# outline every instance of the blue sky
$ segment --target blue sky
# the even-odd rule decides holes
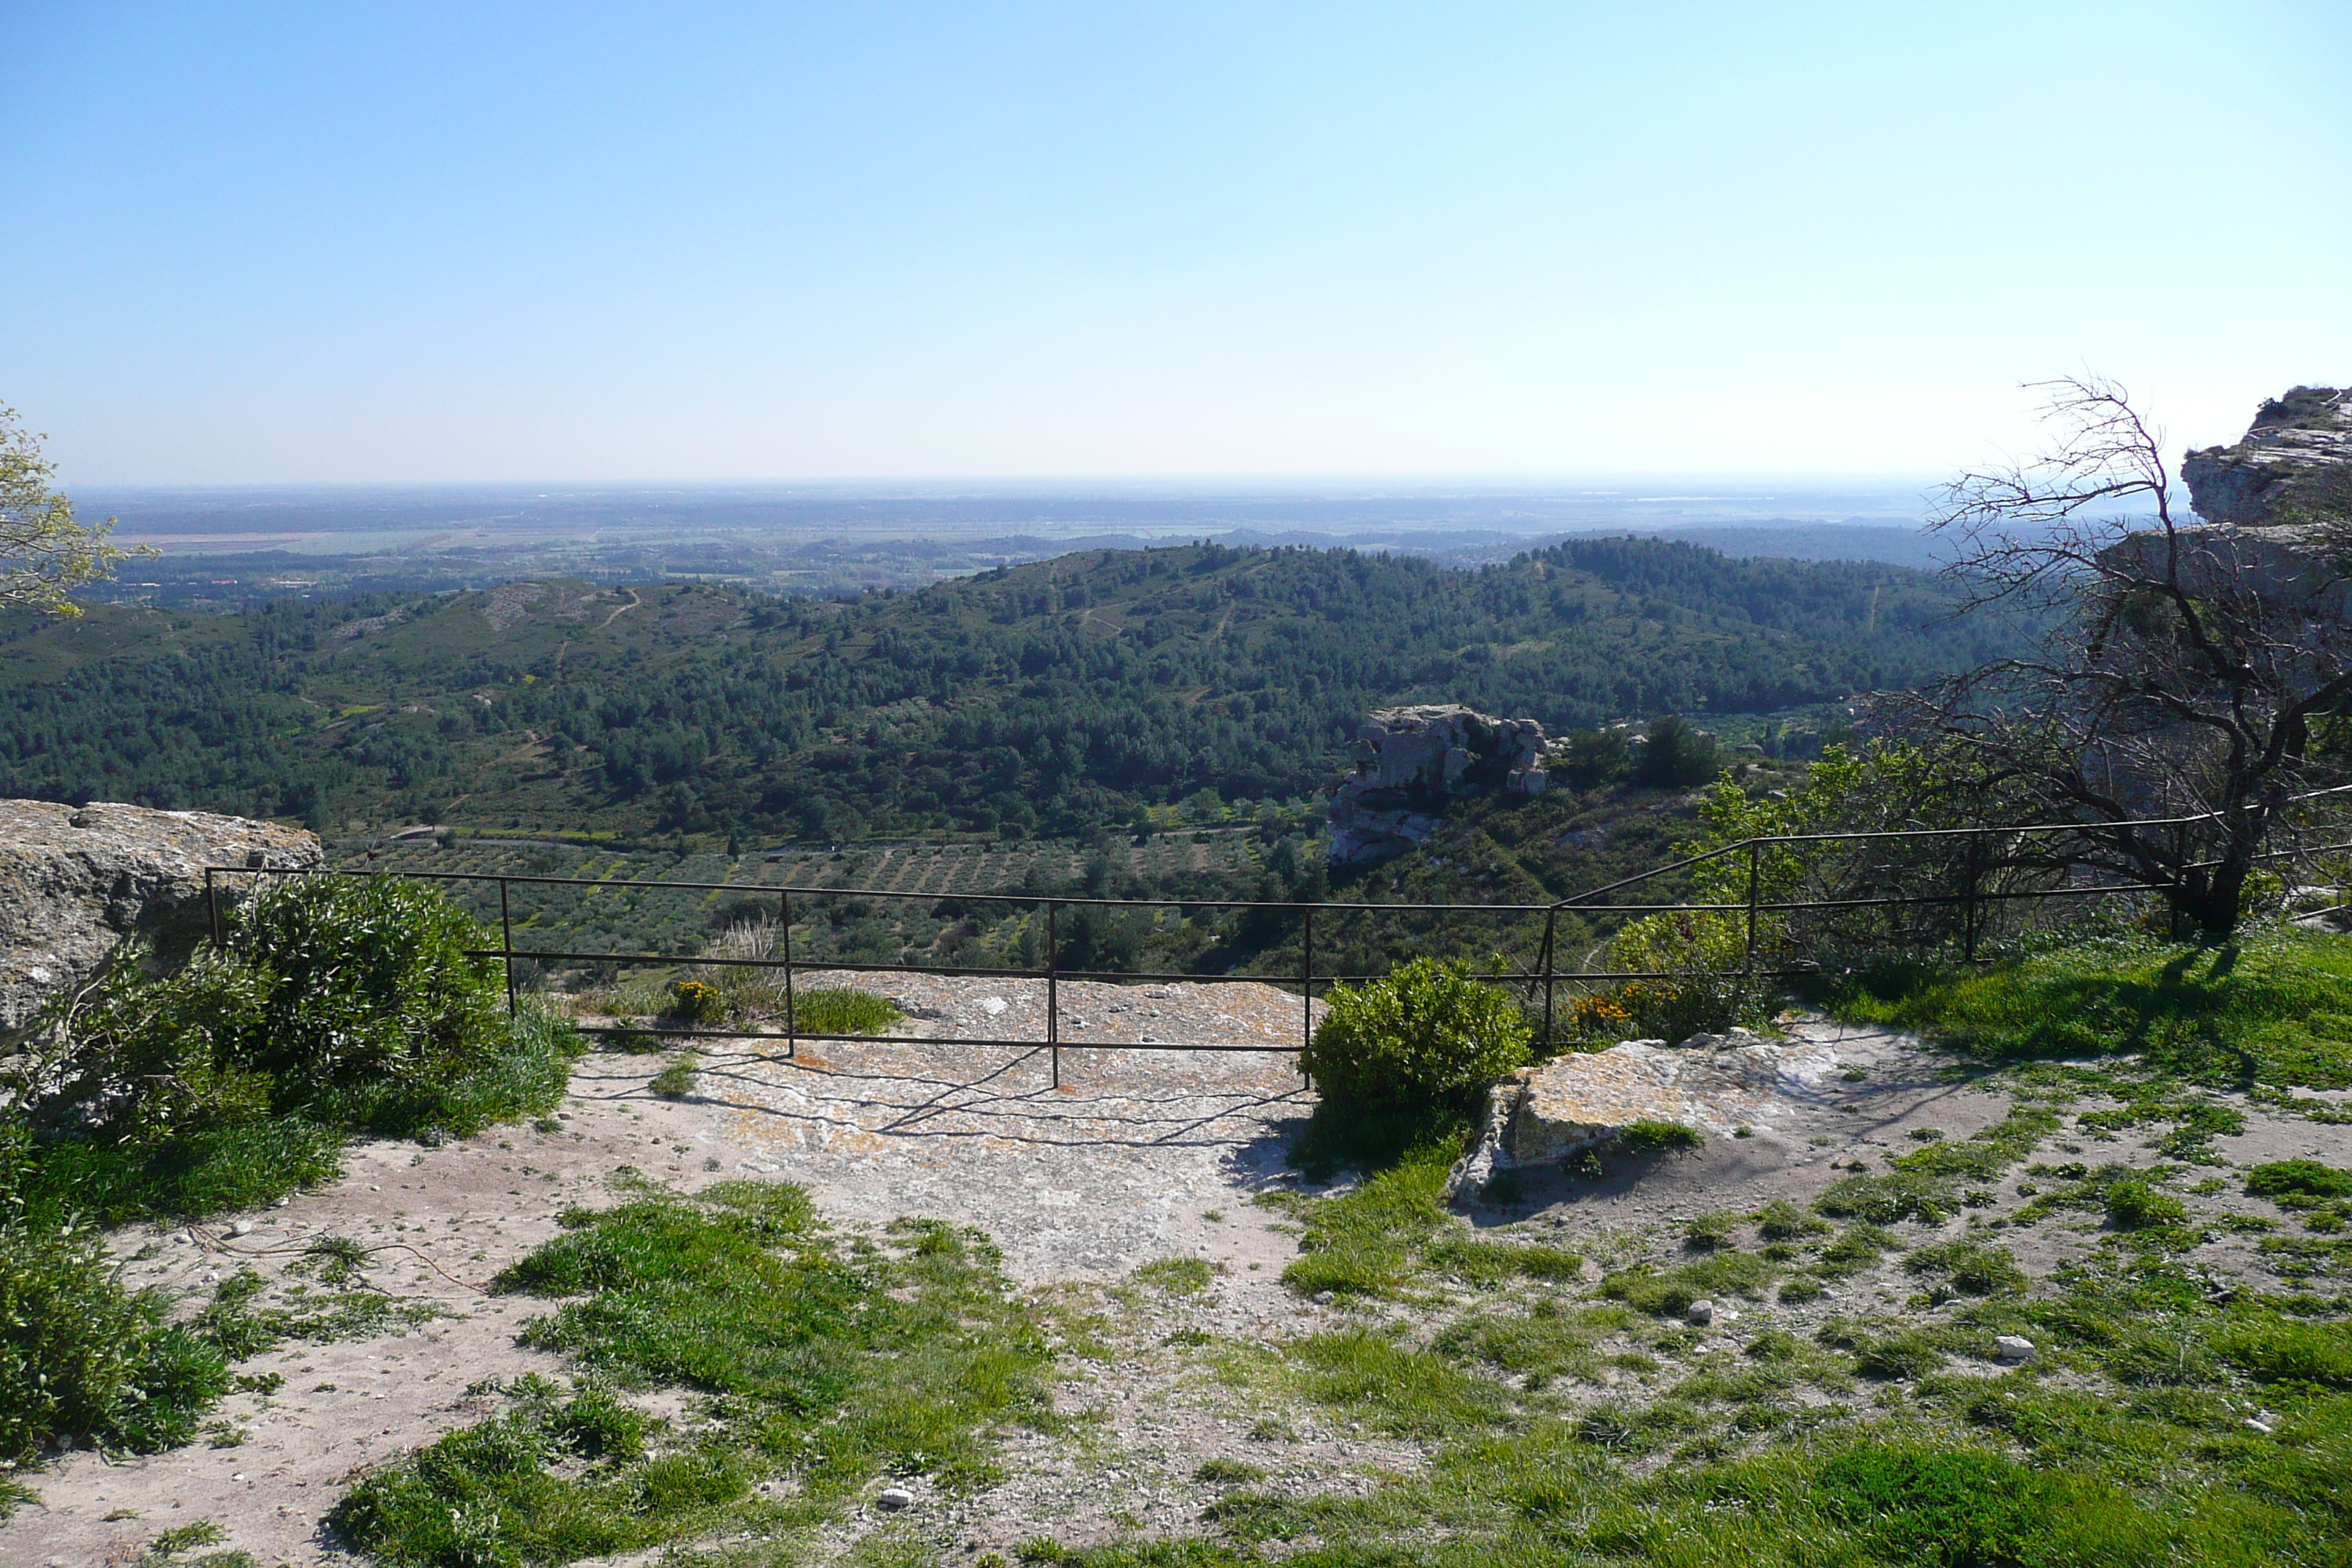
[[[2232,438],[2260,397],[2296,382],[2352,380],[2352,6],[2336,0],[2174,4],[1309,5],[131,5],[0,3],[0,132],[16,216],[0,260],[0,397],[46,433],[68,480],[90,483],[994,476],[1931,475],[2032,439],[2019,382],[2091,367],[2123,379],[2182,442]]]

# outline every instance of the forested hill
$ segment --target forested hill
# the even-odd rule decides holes
[[[434,819],[485,826],[842,837],[863,832],[1085,831],[1204,789],[1260,801],[1326,789],[1344,770],[1341,751],[1365,710],[1404,700],[1460,700],[1564,729],[1656,713],[1762,712],[1906,683],[2005,651],[2012,632],[1991,620],[1954,621],[1934,578],[1878,563],[1734,560],[1688,545],[1630,539],[1573,542],[1472,573],[1346,551],[1184,549],[1080,553],[904,594],[820,602],[692,584],[614,589],[560,580],[455,595],[296,603],[218,617],[97,605],[79,620],[0,623],[0,795],[109,799],[299,818],[330,829]]]

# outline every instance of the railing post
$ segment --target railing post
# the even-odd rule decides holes
[[[786,1007],[787,1044],[787,1059],[796,1059],[797,1020],[792,949],[792,916],[789,890],[781,893],[782,950]]]
[[[1547,1053],[1552,1048],[1555,1041],[1555,950],[1557,910],[1555,907],[1547,910],[1543,944],[1544,1023],[1544,1046]]]
[[[1759,874],[1759,848],[1757,841],[1751,840],[1748,846],[1748,857],[1745,948],[1745,973],[1751,983],[1756,973],[1756,959]]]
[[[1311,1072],[1306,1068],[1306,1053],[1311,1047],[1313,1034],[1312,995],[1313,977],[1313,925],[1314,905],[1305,906],[1303,918],[1302,997],[1302,1044],[1301,1070],[1302,1079],[1307,1088],[1312,1089]]]
[[[501,877],[499,880],[502,937],[502,957],[509,1016],[514,1016],[518,1009],[516,984],[514,975],[512,941],[508,880]]]
[[[207,865],[205,870],[205,889],[212,944],[217,952],[224,946],[224,933],[214,868]]]
[[[1967,884],[1964,909],[1964,962],[1971,965],[1976,962],[1980,868],[1980,837],[1972,833],[1969,840]]]
[[[1052,1086],[1057,1089],[1060,1086],[1058,1043],[1058,902],[1049,900],[1047,903],[1048,934],[1046,957],[1047,1006],[1046,1028],[1052,1073]]]

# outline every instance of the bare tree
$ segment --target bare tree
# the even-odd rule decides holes
[[[1909,726],[1949,758],[1954,795],[1979,823],[2066,822],[2078,831],[2011,840],[2004,858],[2014,866],[2090,868],[2161,894],[2181,927],[2218,940],[2235,927],[2251,872],[2317,814],[2314,794],[2342,783],[2347,771],[2314,736],[2352,698],[2352,603],[2341,565],[2352,531],[2344,520],[2307,518],[2293,530],[2213,529],[2177,517],[2161,436],[2111,381],[2071,378],[2044,384],[2052,449],[2029,464],[1966,473],[1947,487],[1935,527],[1956,537],[1963,612],[2023,607],[2049,627],[2035,658],[2002,659],[1901,700]]]
[[[23,429],[13,409],[0,404],[0,612],[21,605],[68,616],[81,613],[68,595],[71,588],[108,577],[126,553],[106,542],[114,521],[93,526],[76,521],[68,498],[50,488],[56,467],[43,454],[40,437]]]

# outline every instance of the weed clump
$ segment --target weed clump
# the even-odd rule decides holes
[[[1615,1147],[1634,1154],[1691,1152],[1704,1144],[1703,1136],[1693,1129],[1675,1123],[1649,1119],[1633,1121],[1622,1128],[1613,1141]]]
[[[800,993],[793,1001],[793,1016],[797,1029],[811,1034],[878,1034],[907,1016],[896,1003],[874,994],[848,987],[822,987]]]
[[[2249,1194],[2273,1198],[2289,1195],[2325,1198],[2352,1196],[2352,1173],[2309,1159],[2292,1159],[2256,1165],[2249,1173],[2245,1190]]]
[[[1325,1096],[1370,1107],[1403,1107],[1461,1099],[1527,1064],[1532,1032],[1510,996],[1497,987],[1473,981],[1460,965],[1424,958],[1399,966],[1380,981],[1333,989],[1328,1013],[1300,1059]]]

